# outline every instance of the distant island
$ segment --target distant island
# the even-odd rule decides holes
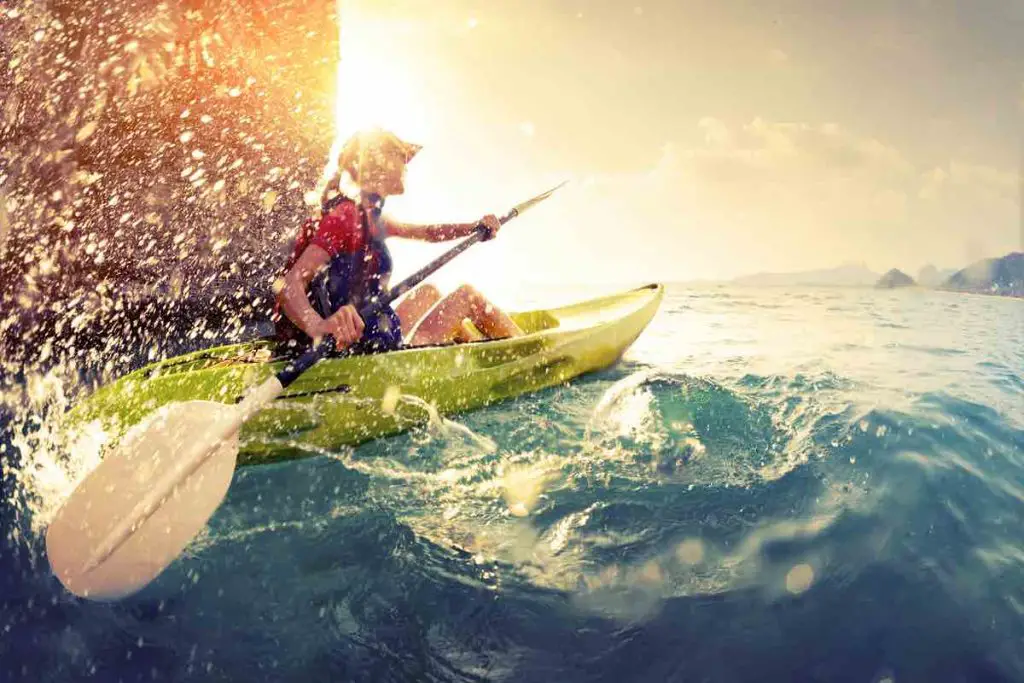
[[[889,271],[876,282],[875,287],[881,289],[889,289],[913,286],[917,284],[910,276],[898,269],[894,268]]]
[[[983,259],[959,270],[938,268],[931,264],[925,266],[918,272],[916,280],[896,267],[880,275],[861,263],[848,263],[832,268],[783,273],[765,272],[734,278],[729,284],[754,287],[783,286],[865,287],[890,288],[917,286],[945,291],[991,294],[1024,298],[1024,252],[1013,252],[1002,257]]]
[[[1024,252],[1014,252],[1000,258],[983,259],[951,275],[939,288],[944,290],[1002,295],[1016,297],[1024,297]]]
[[[916,283],[924,287],[936,288],[940,286],[951,276],[956,272],[956,269],[946,268],[941,269],[937,268],[932,264],[928,264],[919,270],[915,279]]]

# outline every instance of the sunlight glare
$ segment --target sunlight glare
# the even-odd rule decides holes
[[[387,22],[368,18],[355,9],[355,3],[338,0],[339,42],[339,60],[336,75],[335,103],[334,108],[335,136],[321,182],[326,183],[337,170],[337,159],[344,142],[356,131],[372,127],[384,128],[411,142],[418,142],[427,138],[428,126],[424,95],[409,76],[408,59],[399,40],[387,30]]]

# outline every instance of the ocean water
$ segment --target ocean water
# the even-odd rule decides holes
[[[46,426],[77,389],[54,378],[27,378],[32,401],[8,402],[4,456],[20,453],[14,486],[6,493],[0,586],[0,681],[1012,681],[1024,680],[1024,301],[914,290],[684,288],[670,287],[657,318],[616,366],[568,384],[353,449],[238,471],[226,500],[200,538],[152,585],[124,602],[93,603],[68,595],[49,572],[41,544],[45,522],[89,463],[68,455]]]

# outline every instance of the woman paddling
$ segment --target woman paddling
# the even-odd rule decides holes
[[[339,174],[344,171],[355,186],[352,196],[333,194],[341,177],[336,177],[325,192],[320,221],[308,221],[303,225],[288,263],[273,315],[278,340],[300,348],[330,333],[339,347],[362,353],[389,351],[404,347],[468,340],[464,322],[468,318],[487,339],[522,335],[516,323],[469,285],[463,285],[443,299],[435,286],[425,284],[412,291],[393,308],[386,307],[370,320],[363,321],[356,311],[373,297],[386,291],[393,263],[384,239],[394,236],[437,243],[471,235],[481,223],[492,240],[501,226],[494,214],[472,223],[418,225],[397,222],[381,215],[386,196],[403,194],[406,165],[420,149],[387,131],[371,130],[355,134],[344,146],[339,158]]]

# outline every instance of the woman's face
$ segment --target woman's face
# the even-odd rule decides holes
[[[377,131],[369,133],[355,135],[344,145],[338,160],[339,168],[347,170],[353,180],[363,192],[384,196],[404,194],[406,166],[419,150],[419,146],[403,142],[391,133]]]
[[[381,164],[371,169],[364,169],[359,180],[360,189],[366,192],[375,193],[382,196],[399,195],[404,193],[406,166],[405,162],[395,161]]]
[[[400,195],[404,193],[404,187],[406,172],[406,165],[403,163],[393,170],[387,184],[387,189],[381,195]]]
[[[376,187],[375,192],[382,197],[386,197],[390,195],[400,195],[406,191],[406,164],[403,162],[393,162],[384,165],[375,181]]]

